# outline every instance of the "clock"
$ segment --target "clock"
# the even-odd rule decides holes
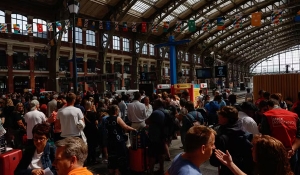
[[[215,66],[214,65],[214,60],[211,56],[207,56],[204,60],[205,65],[209,67]]]

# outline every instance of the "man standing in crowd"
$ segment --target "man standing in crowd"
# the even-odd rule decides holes
[[[146,125],[145,121],[147,118],[146,113],[146,109],[144,104],[140,102],[141,98],[141,94],[139,92],[135,92],[133,102],[128,104],[127,109],[127,113],[129,121],[133,124],[130,126],[138,130],[144,128]]]
[[[92,175],[92,173],[85,167],[83,167],[85,161],[87,157],[88,151],[87,146],[83,141],[83,140],[77,137],[68,137],[63,139],[56,142],[55,145],[57,147],[55,157],[53,164],[56,170],[58,175]]]
[[[162,100],[158,99],[154,101],[154,109],[155,109],[150,116],[146,121],[149,126],[149,137],[150,141],[149,148],[148,153],[149,151],[149,166],[150,172],[153,172],[156,159],[158,159],[160,170],[159,168],[159,172],[163,173],[164,171],[164,155],[165,147],[164,149],[165,140],[163,131],[164,126],[165,114]]]
[[[208,160],[212,154],[212,153],[215,148],[215,134],[216,134],[214,130],[208,127],[204,126],[200,125],[202,126],[194,126],[188,130],[185,140],[185,152],[181,153],[175,157],[169,169],[166,174],[169,175],[202,175],[202,174],[199,168],[201,164],[202,164]]]
[[[296,173],[297,165],[297,149],[299,148],[300,144],[300,130],[299,119],[297,114],[286,110],[279,107],[279,102],[272,98],[267,102],[269,110],[263,114],[261,125],[261,130],[260,130],[262,134],[269,135],[281,141],[288,151],[289,156],[291,156],[290,163],[291,163],[291,167],[295,174],[298,174]]]
[[[73,93],[68,93],[66,97],[67,106],[59,110],[57,114],[57,120],[60,122],[61,126],[61,137],[68,137],[72,136],[79,137],[81,136],[80,131],[80,130],[78,127],[79,124],[84,125],[84,117],[81,110],[78,108],[74,107],[74,104],[76,100],[76,95]]]
[[[52,100],[48,102],[47,107],[47,117],[51,117],[49,116],[51,115],[54,110],[55,112],[55,110],[57,106],[57,100],[58,96],[59,95],[55,94],[54,93],[53,98]]]
[[[30,103],[30,112],[27,112],[24,116],[25,121],[27,124],[27,141],[29,145],[33,145],[33,140],[32,130],[35,125],[39,123],[42,123],[47,121],[47,119],[44,113],[39,111],[38,112],[39,106],[39,101],[35,100],[32,100]]]
[[[238,116],[240,121],[241,121],[242,127],[243,130],[253,134],[253,135],[258,134],[259,134],[258,128],[257,124],[253,118],[255,114],[256,108],[254,104],[250,102],[243,102],[241,106],[241,111],[238,112]]]

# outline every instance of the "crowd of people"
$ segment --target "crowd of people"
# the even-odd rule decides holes
[[[135,92],[132,96],[126,94],[106,93],[105,96],[96,92],[89,91],[83,94],[63,93],[42,94],[38,97],[28,93],[22,95],[18,94],[10,94],[0,99],[1,116],[1,122],[7,131],[5,137],[10,147],[23,149],[23,156],[14,174],[26,174],[43,175],[46,171],[50,171],[54,174],[91,174],[84,166],[102,163],[106,164],[110,174],[118,175],[130,173],[129,160],[130,156],[128,151],[133,132],[145,131],[144,142],[149,160],[148,174],[165,174],[164,162],[172,160],[169,150],[172,140],[180,137],[183,151],[173,159],[171,167],[166,172],[170,175],[201,175],[200,165],[209,160],[210,164],[218,168],[219,174],[223,175],[236,174],[278,175],[299,174],[298,148],[300,147],[300,130],[298,117],[300,112],[300,93],[296,102],[284,101],[280,93],[271,94],[262,90],[259,92],[260,98],[254,101],[252,94],[248,88],[244,103],[238,104],[236,95],[227,90],[222,93],[218,91],[214,92],[212,101],[209,94],[204,95],[201,89],[195,102],[190,101],[189,92],[183,90],[182,94],[174,95],[163,92],[158,92],[147,97],[144,91]],[[157,162],[160,169],[154,173],[154,166]],[[102,158],[101,162],[98,162],[99,153]]]

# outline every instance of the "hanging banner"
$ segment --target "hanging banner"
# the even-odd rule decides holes
[[[88,28],[88,21],[90,20],[86,19],[85,18],[84,27],[84,28]]]
[[[282,21],[282,10],[280,9],[276,9],[278,10],[274,10],[271,15],[272,21],[273,24],[277,25],[281,23]]]
[[[157,33],[158,31],[158,24],[152,23],[151,30],[152,33]]]
[[[60,32],[62,30],[62,26],[60,22],[58,21],[57,20],[56,25],[57,28]]]
[[[163,24],[163,32],[168,32],[169,26],[169,21],[165,21]]]
[[[80,27],[82,27],[82,19],[80,18],[78,18],[77,22],[77,26]]]
[[[37,29],[38,33],[43,33],[43,25],[38,23],[37,24]]]
[[[106,30],[111,30],[110,21],[107,21],[106,24]]]
[[[123,31],[125,32],[129,31],[128,30],[127,22],[123,22]]]
[[[300,9],[297,13],[297,15],[296,15],[294,20],[296,21],[294,22],[300,22]]]
[[[115,31],[119,31],[119,23],[117,22],[115,22]]]
[[[52,23],[47,23],[47,25],[48,31],[52,32],[53,31],[53,27]]]
[[[28,34],[32,33],[32,24],[26,24],[26,29]]]
[[[250,14],[252,15],[251,21],[251,25],[254,26],[260,26],[261,25],[261,21],[262,13],[261,12],[258,12]]]
[[[142,22],[142,26],[141,31],[142,33],[146,33],[147,31],[147,23],[146,22]]]
[[[217,20],[217,29],[220,30],[224,30],[225,28],[225,17],[218,17]]]
[[[103,28],[103,21],[99,21],[99,29],[102,30]]]
[[[65,20],[65,28],[67,28],[67,29],[71,27],[70,21],[69,20]]]
[[[18,24],[13,24],[14,33],[17,34],[21,33],[20,32],[20,25]]]
[[[136,27],[136,22],[132,22],[132,32],[137,32]]]
[[[236,15],[234,17],[234,23],[233,21],[234,28],[242,28],[243,25],[242,20],[242,15],[240,14]]]
[[[91,25],[91,29],[94,30],[95,30],[96,26],[96,22],[94,21],[92,21]]]
[[[183,22],[181,21],[177,21],[176,23],[175,32],[182,32],[182,26]]]
[[[1,23],[0,25],[0,29],[1,33],[8,33],[7,24],[5,23]]]
[[[196,31],[196,27],[195,20],[189,20],[188,23],[189,32],[195,32]]]
[[[205,31],[209,31],[211,29],[210,20],[208,19],[203,19],[202,22],[202,30]]]

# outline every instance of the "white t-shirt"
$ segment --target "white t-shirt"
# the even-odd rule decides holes
[[[80,109],[73,106],[67,106],[65,107],[60,109],[57,114],[57,118],[60,122],[61,126],[61,132],[62,130],[61,137],[77,136],[80,136],[80,131],[77,127],[77,125],[79,122],[79,120],[83,120],[84,117],[81,110]]]
[[[33,156],[32,159],[32,160],[28,167],[30,169],[44,169],[41,161],[41,157],[43,154],[43,152],[42,152],[38,154],[37,151],[35,151]]]
[[[32,130],[35,125],[39,123],[45,122],[46,120],[45,114],[44,113],[37,110],[32,110],[34,111],[27,112],[24,116],[25,121],[27,124],[27,138],[29,139],[33,139]]]
[[[254,119],[249,116],[245,113],[241,111],[239,111],[238,114],[239,120],[241,121],[243,130],[253,134],[253,135],[258,134],[259,134],[259,132],[257,124],[254,120]]]

